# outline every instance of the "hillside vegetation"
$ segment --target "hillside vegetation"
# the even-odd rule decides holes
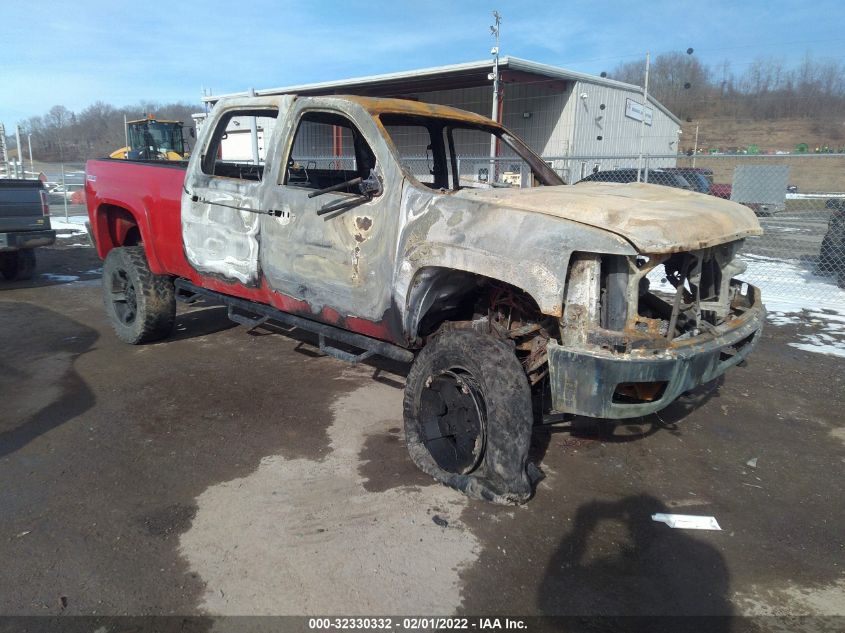
[[[769,120],[765,119],[756,120],[751,118],[707,117],[684,123],[681,144],[682,151],[693,150],[697,124],[699,129],[698,140],[698,150],[716,149],[726,151],[746,149],[751,146],[757,146],[762,153],[772,153],[780,151],[794,152],[798,144],[806,144],[810,153],[826,147],[837,150],[845,149],[845,113],[839,119],[829,118],[785,118]]]
[[[202,111],[202,106],[179,103],[162,104],[153,102],[144,102],[137,105],[118,108],[102,102],[97,102],[77,113],[73,112],[61,105],[53,106],[45,115],[31,117],[20,124],[22,138],[26,138],[26,134],[32,134],[33,155],[46,162],[79,161],[106,156],[125,145],[124,117],[129,120],[140,119],[149,114],[157,118],[182,121],[185,125],[185,138],[191,141],[188,131],[194,125],[190,114]],[[8,143],[10,157],[15,157],[14,137],[10,135]],[[7,133],[13,131],[7,128]]]
[[[699,148],[717,148],[721,150],[743,150],[755,144],[761,152],[794,151],[797,145],[804,142],[812,153],[816,148],[845,149],[845,66],[839,60],[817,60],[807,55],[797,66],[790,67],[777,58],[759,58],[740,74],[733,73],[729,60],[715,66],[705,65],[692,54],[674,52],[656,56],[652,62],[649,79],[650,93],[684,121],[680,147],[682,151],[693,150],[695,127],[699,125]],[[610,74],[612,78],[639,85],[644,83],[645,61],[622,63]]]

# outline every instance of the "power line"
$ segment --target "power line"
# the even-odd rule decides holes
[[[789,41],[787,42],[779,41],[767,43],[766,42],[760,43],[713,48],[696,48],[696,53],[709,52],[725,52],[733,50],[755,48],[792,46],[806,44],[842,43],[842,39],[830,39],[820,40],[815,40]],[[569,60],[561,63],[563,66],[604,61],[617,61],[627,59],[644,59],[644,52],[640,52],[623,54],[614,56],[575,60]],[[682,52],[681,49],[672,48],[657,52],[655,56],[663,55]],[[823,59],[834,59],[841,60],[845,58],[840,56],[820,55]],[[755,63],[753,59],[750,63]]]

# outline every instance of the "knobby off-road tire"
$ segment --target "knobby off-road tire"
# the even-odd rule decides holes
[[[132,344],[141,344],[163,339],[169,335],[174,325],[176,309],[175,291],[173,281],[170,277],[155,275],[151,272],[142,246],[113,248],[105,259],[103,274],[103,295],[106,312],[117,335],[122,341]]]
[[[414,361],[407,379],[403,404],[406,443],[412,460],[419,468],[439,481],[464,493],[469,497],[505,504],[521,503],[530,499],[532,487],[527,468],[533,421],[530,390],[526,375],[509,342],[469,329],[445,330],[431,339]]]
[[[4,278],[8,281],[27,280],[32,278],[36,265],[36,259],[34,249],[22,249],[22,250],[0,253],[0,269]]]

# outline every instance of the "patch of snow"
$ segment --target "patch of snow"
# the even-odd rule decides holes
[[[77,281],[80,279],[78,276],[66,275],[61,275],[49,273],[43,273],[39,276],[42,278],[49,281],[53,281],[61,283],[65,283]]]
[[[57,231],[57,238],[67,238],[86,234],[87,230],[84,223],[88,220],[88,216],[69,216],[66,221],[63,216],[54,216],[51,216],[51,228]]]
[[[767,310],[767,321],[775,326],[795,325],[801,328],[796,335],[797,341],[788,343],[793,347],[806,351],[838,356],[845,358],[845,291],[837,287],[832,278],[821,277],[811,271],[812,264],[794,260],[787,260],[751,254],[742,254],[741,258],[747,265],[747,271],[738,277],[759,287]],[[664,277],[662,266],[648,274],[651,289],[674,294],[674,289]]]
[[[766,228],[768,232],[791,233],[810,233],[810,229],[794,227],[772,225]]]
[[[747,271],[739,277],[761,288],[764,303],[770,312],[799,312],[803,310],[817,310],[823,308],[845,312],[845,291],[837,287],[832,277],[820,277],[811,271],[812,264],[793,260],[785,260],[758,255],[744,254],[740,256],[748,266]]]
[[[845,193],[834,192],[830,193],[787,193],[785,197],[788,199],[808,199],[831,198],[845,198]]]

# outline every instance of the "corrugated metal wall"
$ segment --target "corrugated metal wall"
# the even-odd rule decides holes
[[[530,147],[542,155],[567,155],[571,140],[573,124],[567,105],[572,90],[571,83],[567,83],[567,89],[560,91],[550,91],[547,87],[528,84],[506,83],[504,89],[503,124],[525,140]],[[492,110],[492,88],[488,86],[483,87],[430,92],[408,95],[425,102],[456,107],[490,117]]]
[[[626,116],[626,98],[642,104],[642,93],[594,84],[578,82],[575,89],[575,132],[571,154],[577,156],[630,156],[638,154],[641,122]],[[653,105],[648,105],[653,111],[652,125],[646,125],[642,153],[660,155],[677,153],[679,124]]]

